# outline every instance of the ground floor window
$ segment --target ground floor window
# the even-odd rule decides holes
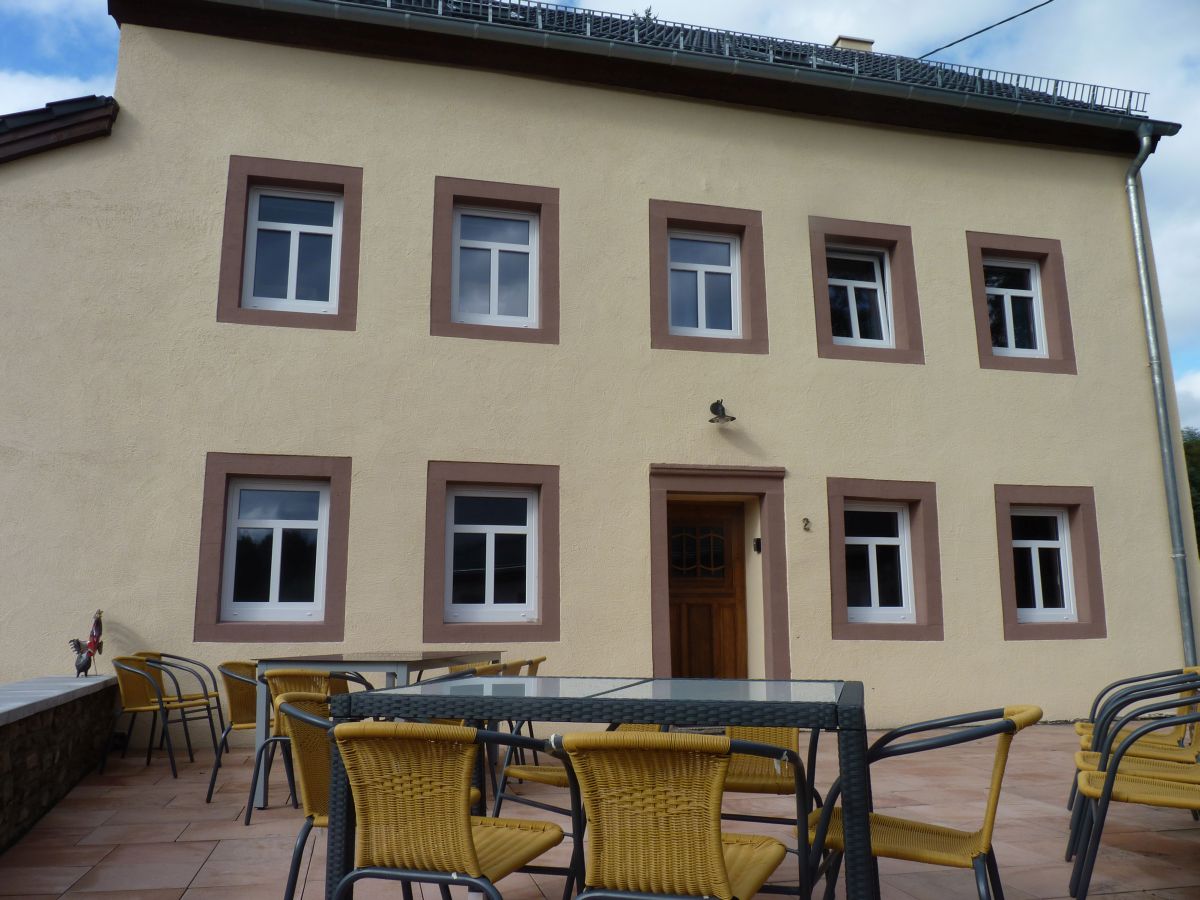
[[[538,496],[535,490],[506,491],[474,486],[459,486],[450,489],[447,496],[446,595],[445,616],[447,622],[523,621],[537,618],[537,564]]]
[[[1076,613],[1071,564],[1069,519],[1066,508],[1012,507],[1011,517],[1013,568],[1018,622],[1076,621]]]
[[[914,621],[909,509],[907,504],[848,502],[844,509],[845,559],[848,621],[853,622],[881,622],[906,623]]]

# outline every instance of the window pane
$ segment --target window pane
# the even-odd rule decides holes
[[[849,292],[847,287],[838,285],[829,285],[828,289],[831,309],[831,316],[832,332],[835,337],[852,338],[853,334],[849,306]]]
[[[861,608],[871,606],[871,597],[869,575],[869,548],[861,545],[846,545],[845,550],[846,560],[847,606]]]
[[[1023,349],[1037,349],[1036,327],[1033,298],[1015,296],[1011,298],[1013,322],[1013,341],[1015,347]]]
[[[290,239],[290,233],[261,229],[257,231],[253,283],[253,293],[255,297],[274,298],[287,298]]]
[[[903,607],[904,603],[901,575],[900,546],[878,545],[876,549],[876,556],[879,602],[880,607],[893,608]]]
[[[1059,536],[1058,520],[1056,516],[1040,515],[1028,515],[1012,514],[1011,519],[1012,536],[1014,540],[1026,540],[1057,541]]]
[[[731,286],[733,277],[729,274],[707,272],[705,276],[705,300],[706,328],[733,331]]]
[[[827,258],[827,270],[829,278],[863,281],[873,283],[877,281],[876,267],[871,261],[845,259],[831,256]]]
[[[527,536],[523,534],[497,534],[495,538],[494,553],[495,566],[493,596],[494,602],[498,604],[524,604],[527,599],[527,564],[526,548]]]
[[[232,598],[234,602],[269,602],[270,588],[273,535],[273,529],[238,528],[236,541],[233,592]]]
[[[296,298],[302,300],[329,302],[329,294],[333,235],[300,233],[299,237],[297,271]]]
[[[676,327],[698,327],[697,273],[689,271],[674,271],[670,271],[670,325]]]
[[[898,537],[899,533],[898,529],[899,513],[891,511],[866,511],[846,510],[844,514],[845,528],[845,535],[849,537]]]
[[[319,491],[240,489],[238,513],[240,519],[281,519],[314,521],[318,520],[320,495]]]
[[[528,503],[526,498],[479,496],[455,496],[454,501],[454,524],[526,526]]]
[[[460,235],[463,240],[472,240],[525,245],[529,245],[530,221],[522,219],[512,219],[471,215],[462,215],[460,219]]]
[[[1016,267],[989,265],[984,265],[985,284],[988,287],[1022,290],[1031,290],[1031,270],[1021,267]]]
[[[675,263],[684,263],[705,265],[730,266],[731,250],[731,245],[724,241],[709,241],[680,238],[670,238],[670,262]]]
[[[315,601],[315,593],[318,533],[316,529],[304,529],[284,528],[282,532],[279,595],[279,602],[306,602],[311,603]]]
[[[329,227],[333,226],[335,203],[329,200],[308,199],[262,195],[259,199],[259,220],[301,225],[311,225]]]
[[[698,530],[693,527],[687,527],[675,526],[671,532],[669,540],[670,567],[672,577],[692,577],[698,575]]]
[[[992,347],[1008,348],[1008,335],[1004,300],[1001,295],[987,295],[989,324],[992,342]]]
[[[1036,607],[1033,579],[1032,552],[1031,548],[1014,548],[1014,574],[1016,593],[1017,607],[1021,609],[1032,609]]]
[[[503,315],[525,317],[529,316],[529,254],[509,251],[500,251],[499,258],[498,314]]]
[[[1065,605],[1062,572],[1061,552],[1056,548],[1038,548],[1038,557],[1042,591],[1043,607],[1049,609],[1063,609]]]
[[[474,314],[489,314],[491,309],[490,304],[490,263],[491,252],[487,250],[467,248],[460,248],[459,265],[458,312]]]
[[[860,338],[872,340],[883,340],[881,312],[877,290],[868,288],[856,288],[854,292],[856,301]]]
[[[451,603],[456,604],[484,604],[485,598],[486,534],[454,534],[452,550],[452,584]]]

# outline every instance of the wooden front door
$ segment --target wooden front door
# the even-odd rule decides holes
[[[747,672],[745,593],[744,512],[741,503],[677,501],[668,503],[668,557],[672,666],[672,676],[693,677],[746,678]]]

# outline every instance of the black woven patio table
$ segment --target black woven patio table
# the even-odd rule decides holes
[[[595,723],[666,723],[679,726],[779,726],[837,732],[845,840],[844,881],[849,899],[877,900],[879,894],[878,870],[870,848],[868,818],[870,789],[862,682],[540,677],[496,677],[468,679],[338,695],[332,698],[332,712],[336,722],[379,717]],[[353,867],[354,817],[348,783],[338,755],[333,756],[325,895],[330,900],[340,879]]]

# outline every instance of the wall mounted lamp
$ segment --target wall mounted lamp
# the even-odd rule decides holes
[[[722,400],[718,400],[710,405],[710,410],[713,414],[713,417],[709,419],[709,423],[719,424],[723,424],[735,421],[736,417],[727,414]]]

